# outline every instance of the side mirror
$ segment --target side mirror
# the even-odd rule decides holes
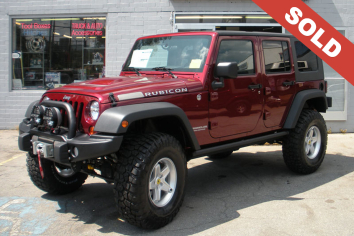
[[[234,62],[223,62],[217,64],[215,70],[215,77],[228,78],[236,78],[238,74],[238,64]]]

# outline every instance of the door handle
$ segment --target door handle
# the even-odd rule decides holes
[[[293,81],[286,81],[281,84],[284,86],[291,86],[295,84],[295,82]]]
[[[253,90],[256,89],[261,89],[262,87],[262,85],[260,84],[251,84],[253,85],[249,85],[248,88],[249,89]]]

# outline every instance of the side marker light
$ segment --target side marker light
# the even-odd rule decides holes
[[[128,127],[129,124],[128,121],[123,121],[121,125],[122,125],[123,129],[124,128]]]

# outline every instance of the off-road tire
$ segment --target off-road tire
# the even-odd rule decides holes
[[[35,155],[27,154],[27,167],[28,173],[31,179],[35,186],[42,190],[51,194],[57,194],[55,195],[71,193],[76,190],[82,186],[86,179],[88,175],[83,173],[76,173],[69,177],[64,177],[59,175],[55,167],[54,162],[42,158],[41,162],[44,174],[44,178],[42,179],[39,168],[38,157]]]
[[[171,222],[178,212],[182,204],[184,196],[185,184],[187,176],[186,157],[180,144],[175,138],[169,135],[161,133],[152,133],[148,134],[142,134],[137,136],[125,137],[118,154],[120,163],[118,165],[115,175],[114,194],[117,207],[121,217],[131,224],[146,229],[156,229],[164,226]],[[176,168],[177,178],[177,182],[173,196],[165,206],[157,207],[152,201],[149,186],[150,177],[152,170],[159,162],[166,157],[173,162]]]
[[[228,152],[224,152],[208,156],[210,159],[214,159],[214,160],[227,158],[228,157],[234,152],[232,151],[226,151]]]
[[[312,110],[303,110],[296,125],[295,129],[291,130],[288,136],[283,140],[283,144],[282,148],[284,161],[288,168],[294,172],[302,174],[309,174],[315,172],[319,168],[323,161],[326,152],[327,142],[327,130],[325,122],[322,116],[319,112]],[[305,143],[305,138],[311,127],[315,127],[319,131],[319,135],[321,139],[320,144],[317,155],[309,158],[306,152]]]

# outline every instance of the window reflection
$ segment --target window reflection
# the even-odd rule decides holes
[[[104,76],[105,55],[105,17],[96,17],[76,18],[49,18],[13,19],[13,42],[12,46],[13,56],[12,64],[13,70],[13,89],[49,89],[71,83],[90,79],[99,78]]]

